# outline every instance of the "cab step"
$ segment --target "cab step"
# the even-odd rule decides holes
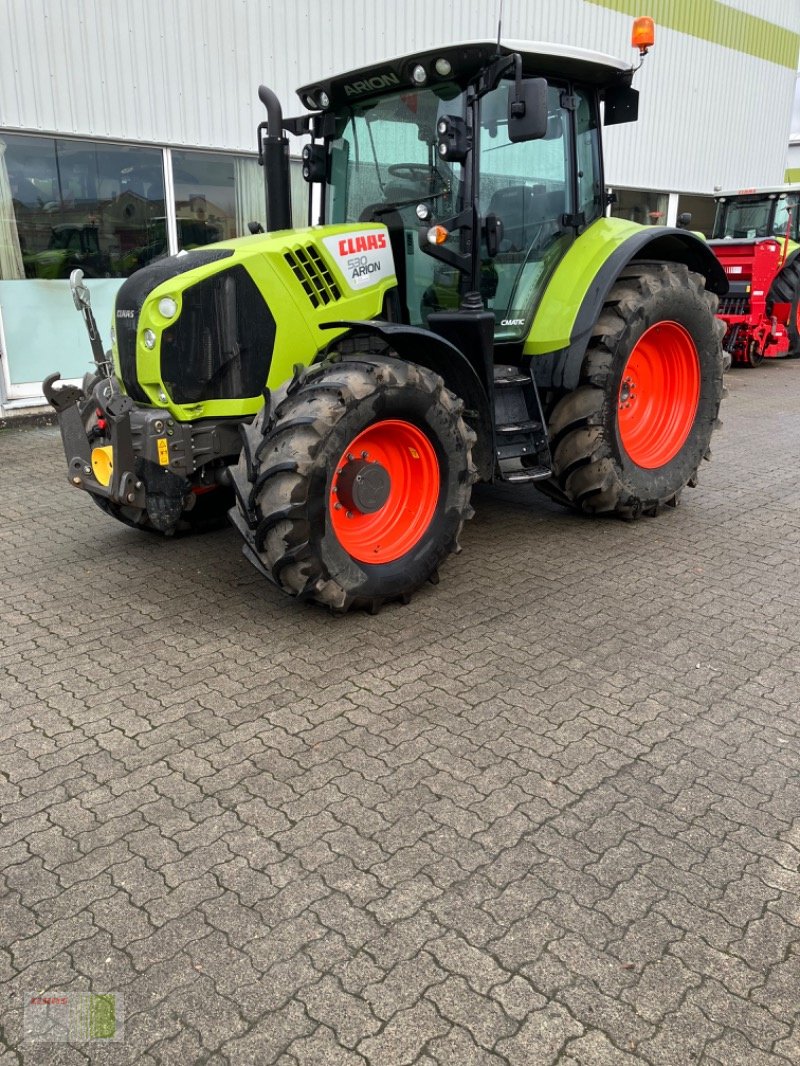
[[[523,470],[519,470],[503,474],[503,481],[510,483],[517,483],[530,482],[549,479],[552,473],[551,469],[547,467],[530,467]]]
[[[496,465],[498,477],[510,483],[520,483],[546,479],[552,475],[552,462],[545,423],[535,383],[530,372],[513,365],[496,365],[494,369],[494,398]]]

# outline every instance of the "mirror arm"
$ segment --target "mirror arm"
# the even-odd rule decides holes
[[[513,56],[515,68],[515,98],[511,105],[511,114],[515,117],[524,117],[526,110],[525,100],[522,97],[522,60],[520,54],[516,53]]]
[[[517,69],[518,87],[521,80],[521,57],[517,54],[512,54],[498,59],[481,72],[475,83],[476,99],[480,98],[495,88],[511,65],[518,61]]]

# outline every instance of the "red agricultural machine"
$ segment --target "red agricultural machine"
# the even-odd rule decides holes
[[[723,346],[735,365],[755,367],[765,358],[800,355],[800,185],[748,190],[719,194],[711,247],[724,268],[729,284],[729,293],[721,297],[718,313],[727,326]]]

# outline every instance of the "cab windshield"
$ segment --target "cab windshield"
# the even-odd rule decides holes
[[[790,238],[798,239],[798,194],[776,194],[768,197],[743,197],[718,202],[713,237],[717,239],[750,239],[786,236],[788,226]]]
[[[435,88],[401,93],[354,105],[338,116],[339,133],[331,148],[331,167],[328,188],[328,218],[331,223],[369,221],[375,207],[410,208],[416,224],[415,205],[426,202],[433,213],[441,215],[454,209],[459,200],[462,167],[444,163],[437,154],[437,118],[444,113],[463,113],[463,99],[457,87],[439,84]]]

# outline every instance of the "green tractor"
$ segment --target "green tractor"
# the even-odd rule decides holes
[[[728,282],[712,251],[691,232],[607,218],[600,127],[638,117],[630,64],[572,47],[485,42],[454,45],[398,58],[307,85],[298,91],[307,115],[284,120],[276,94],[261,86],[268,119],[258,127],[259,153],[265,168],[268,230],[153,262],[128,278],[117,295],[111,353],[104,355],[79,276],[72,292],[94,336],[96,371],[78,388],[46,379],[44,392],[58,414],[72,484],[87,491],[104,511],[132,527],[168,534],[213,525],[229,511],[248,559],[284,593],[341,611],[408,599],[456,549],[475,481],[532,484],[577,511],[634,519],[676,504],[708,452],[722,393],[721,325],[713,314]],[[288,133],[311,137],[303,151],[303,174],[309,184],[308,228],[291,228]]]

